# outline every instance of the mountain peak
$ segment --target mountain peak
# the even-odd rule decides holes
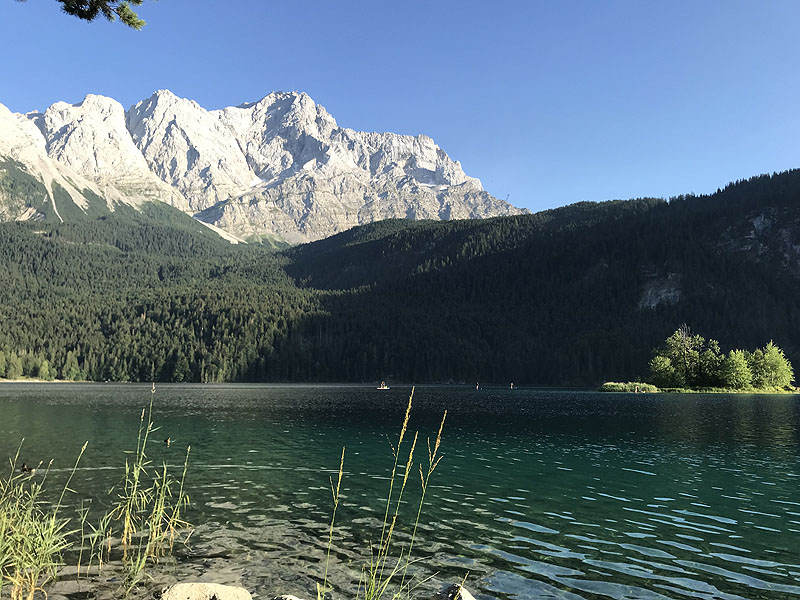
[[[197,103],[162,88],[125,111],[115,99],[90,93],[79,104],[55,103],[44,112],[15,117],[34,129],[27,132],[45,155],[98,185],[104,194],[115,201],[160,199],[240,237],[279,237],[295,242],[322,238],[353,226],[386,218],[443,219],[487,217],[521,212],[510,205],[492,197],[429,137],[357,131],[339,127],[333,116],[305,92],[275,91],[255,101],[211,111]]]

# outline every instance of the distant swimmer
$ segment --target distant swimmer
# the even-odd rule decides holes
[[[164,444],[168,447],[170,447],[171,443],[171,438],[169,437],[164,440]]]
[[[479,384],[477,381],[476,383],[476,388],[474,389],[479,390],[480,388],[479,389]]]
[[[510,389],[513,389],[511,390],[515,389],[514,384],[515,383],[511,382],[510,387]]]
[[[19,470],[23,473],[30,474],[34,474],[36,470],[36,469],[29,466],[25,463],[24,462]]]

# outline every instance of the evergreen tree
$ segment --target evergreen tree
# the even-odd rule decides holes
[[[187,358],[182,352],[179,352],[176,359],[172,377],[172,381],[177,382],[190,382],[192,379],[192,375]]]
[[[131,7],[131,4],[139,6],[144,0],[58,0],[62,5],[62,10],[66,13],[87,21],[92,21],[101,16],[111,21],[117,18],[126,25],[134,29],[140,29],[146,24]]]
[[[65,360],[61,370],[61,379],[69,381],[73,381],[83,378],[78,360],[74,352],[71,350],[67,352]]]
[[[21,359],[19,358],[17,354],[12,352],[6,358],[6,370],[5,375],[7,379],[17,379],[23,376],[23,368]]]
[[[49,381],[53,379],[54,377],[49,361],[43,359],[39,366],[38,373],[38,377],[43,380]]]
[[[719,371],[725,356],[714,341],[679,330],[654,358],[649,352],[683,318],[719,338],[754,346],[778,331],[788,359],[800,356],[799,278],[785,267],[782,236],[756,232],[762,252],[750,253],[731,242],[753,231],[750,215],[769,210],[774,224],[800,223],[800,170],[741,182],[704,198],[578,204],[533,215],[444,222],[386,221],[356,228],[333,237],[278,253],[250,244],[230,247],[194,222],[181,227],[144,220],[136,212],[114,211],[101,219],[59,224],[10,222],[0,224],[1,348],[20,357],[31,351],[61,377],[98,380],[361,381],[378,378],[430,381],[502,381],[589,385],[610,377],[632,379],[642,374],[652,356],[653,375],[668,387],[723,386]],[[653,285],[668,292],[675,272],[680,272],[680,295],[654,294],[655,307],[643,302],[642,292]],[[751,357],[754,384],[769,386],[763,347]],[[784,383],[785,374],[769,381]]]

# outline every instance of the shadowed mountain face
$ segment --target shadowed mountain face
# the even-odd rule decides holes
[[[387,220],[359,227],[328,238],[275,253],[257,245],[231,246],[187,216],[161,204],[144,204],[139,211],[123,206],[82,222],[0,223],[0,280],[6,283],[1,303],[0,353],[16,353],[25,366],[45,359],[57,372],[92,379],[192,381],[468,381],[585,385],[646,375],[651,351],[682,323],[720,342],[722,349],[763,347],[771,338],[797,366],[800,362],[800,170],[734,183],[712,195],[578,204],[536,214],[478,220],[436,221]],[[0,193],[30,193],[47,213],[45,189],[20,176]]]
[[[525,212],[487,194],[477,179],[465,175],[459,163],[450,159],[429,137],[359,132],[337,126],[335,119],[305,93],[272,93],[257,102],[211,111],[163,90],[125,110],[113,99],[90,94],[80,104],[55,103],[43,113],[13,114],[0,105],[0,160],[17,161],[24,171],[50,191],[54,181],[69,191],[70,202],[85,209],[84,189],[103,199],[110,211],[120,202],[138,207],[141,202],[159,200],[244,239],[276,238],[294,243],[323,238],[357,225],[388,218],[433,219],[481,218]],[[0,199],[7,216],[39,218],[45,214],[7,196]],[[59,204],[50,192],[50,204]]]

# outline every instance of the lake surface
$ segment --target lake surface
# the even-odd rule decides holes
[[[800,598],[800,396],[598,394],[579,391],[432,386],[416,388],[409,430],[421,432],[415,458],[426,462],[425,438],[434,438],[444,409],[448,410],[441,450],[445,456],[434,474],[414,547],[414,575],[433,578],[419,588],[419,597],[467,575],[467,586],[478,599],[591,598],[659,599],[663,598],[764,599]],[[192,507],[187,517],[198,526],[187,548],[179,548],[176,560],[155,573],[156,582],[201,579],[245,586],[259,599],[287,592],[312,600],[316,581],[321,581],[332,505],[329,478],[336,477],[342,446],[346,446],[345,471],[329,572],[336,598],[354,598],[360,571],[380,533],[393,458],[389,441],[396,443],[410,387],[394,387],[387,392],[364,386],[160,385],[155,394],[154,419],[161,428],[157,439],[172,438],[170,448],[159,442],[152,447],[152,459],[173,464],[178,475],[186,445],[191,445],[189,484]],[[140,413],[150,400],[149,386],[98,384],[0,384],[0,458],[14,453],[23,436],[22,460],[30,464],[55,457],[53,479],[64,478],[84,441],[90,442],[73,484],[75,502],[94,496],[93,511],[100,512],[108,488],[120,478],[125,450],[134,449]],[[405,520],[396,537],[405,544],[419,495],[416,467],[406,492]],[[62,594],[83,598],[105,595],[96,585],[77,593],[64,582]]]

